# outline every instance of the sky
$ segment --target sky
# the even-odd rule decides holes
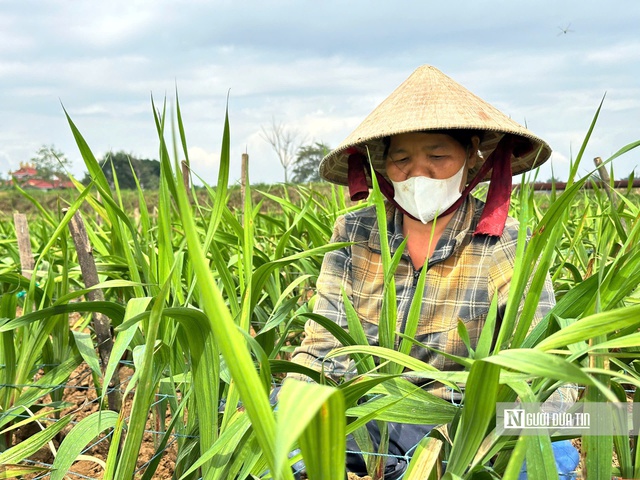
[[[276,183],[284,181],[283,169],[263,133],[276,123],[295,135],[301,145],[319,142],[335,147],[382,101],[420,65],[431,64],[547,141],[553,149],[551,161],[539,168],[538,179],[567,179],[571,160],[576,158],[601,101],[602,109],[583,157],[579,174],[588,174],[597,155],[605,159],[640,136],[640,0],[591,1],[587,0],[487,1],[369,0],[253,0],[237,1],[215,0],[106,0],[0,0],[0,174],[4,177],[34,156],[41,145],[53,145],[72,162],[71,172],[81,179],[86,169],[65,116],[65,109],[98,160],[110,152],[124,151],[138,158],[158,159],[159,142],[153,118],[152,97],[159,108],[166,99],[167,113],[175,112],[177,91],[193,171],[207,183],[216,184],[226,108],[229,116],[231,144],[231,184],[239,180],[242,153],[249,153],[251,183]],[[612,161],[615,178],[628,176],[640,164],[639,148]]]

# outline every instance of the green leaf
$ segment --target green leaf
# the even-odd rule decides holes
[[[482,328],[476,347],[475,356],[474,358],[479,359],[486,358],[489,354],[491,349],[491,345],[494,338],[497,318],[498,300],[498,293],[496,291],[492,300],[486,320],[485,324]]]
[[[569,383],[576,382],[586,385],[593,385],[593,379],[584,373],[581,368],[558,356],[532,349],[512,349],[502,351],[497,355],[491,356],[484,359],[484,361],[509,369],[541,377],[551,378]]]
[[[299,442],[305,462],[307,474],[310,480],[318,480],[344,477],[346,448],[344,402],[342,394],[335,388],[293,380],[289,380],[284,383],[279,396],[277,419],[276,460],[276,471],[283,469],[296,438],[299,438]]]
[[[98,378],[102,377],[102,372],[100,366],[100,362],[91,338],[90,334],[72,330],[76,345],[80,354],[92,371]]]
[[[348,331],[352,338],[354,344],[365,345],[369,345],[365,332],[359,317],[351,301],[346,294],[343,287],[342,292],[343,301],[347,319]],[[354,359],[358,372],[361,374],[375,370],[375,363],[372,357],[358,354],[354,354]],[[335,323],[335,322],[331,322],[330,329]],[[352,343],[343,343],[344,346]]]
[[[337,243],[333,243],[294,254],[281,259],[271,261],[259,266],[253,273],[252,277],[251,296],[251,308],[254,308],[257,303],[263,288],[269,277],[277,268],[281,268],[293,263],[309,257],[317,256],[321,257],[327,252],[346,247],[352,244],[348,242],[341,242]]]
[[[86,446],[102,432],[107,429],[114,427],[118,418],[118,414],[111,411],[98,411],[84,418],[68,432],[60,445],[58,452],[52,466],[53,471],[50,476],[51,480],[63,480],[71,466]]]
[[[405,473],[402,479],[409,480],[424,480],[429,478],[434,468],[440,471],[439,461],[439,457],[443,444],[441,440],[429,436],[425,436],[418,444],[412,456],[411,460]]]
[[[0,453],[0,465],[16,463],[28,458],[34,454],[56,436],[70,421],[72,417],[67,415],[41,431],[31,436],[20,443]]]
[[[426,273],[428,269],[426,264],[421,270],[412,300],[406,321],[406,323],[403,334],[407,336],[402,338],[398,351],[406,354],[410,354],[412,343],[409,339],[414,339],[420,322],[424,295],[425,295]],[[468,344],[467,348],[471,348]]]
[[[627,307],[594,314],[579,320],[544,339],[535,348],[538,350],[548,350],[568,345],[579,342],[583,342],[600,335],[604,335],[622,329],[635,326],[640,324],[640,305]]]
[[[372,388],[369,392],[377,395],[371,400],[348,409],[347,415],[358,417],[373,414],[375,419],[387,421],[414,424],[445,424],[451,421],[459,412],[459,407],[424,390],[419,386],[401,378],[390,378],[383,383]]]
[[[528,447],[528,442],[526,436],[522,436],[517,439],[516,445],[511,454],[504,474],[502,478],[504,480],[518,480],[523,462],[525,461],[526,451]]]
[[[30,324],[37,321],[49,318],[56,315],[77,312],[99,312],[109,317],[115,323],[121,323],[124,313],[124,307],[114,302],[98,301],[93,302],[84,302],[53,306],[36,311],[22,316],[8,322],[0,326],[0,332],[10,331]]]
[[[250,423],[248,415],[244,412],[235,412],[233,419],[229,423],[216,442],[208,448],[188,470],[181,476],[179,480],[185,479],[199,468],[208,462],[211,462],[211,470],[219,472],[212,478],[221,478],[220,473],[225,471],[223,467],[227,466],[229,458],[234,454],[238,452],[238,448],[243,438],[250,428]]]
[[[135,334],[137,329],[129,327],[121,331],[117,331],[113,345],[112,350],[108,364],[105,370],[103,385],[109,385],[113,376],[118,370],[120,366],[119,362],[123,357]],[[128,301],[126,307],[120,328],[131,318],[145,311],[153,298],[148,297],[134,298]]]
[[[199,284],[201,304],[210,324],[211,329],[232,376],[235,385],[252,422],[257,439],[271,468],[275,475],[283,475],[285,479],[293,478],[290,470],[279,471],[275,470],[275,447],[273,441],[275,437],[276,427],[267,392],[260,388],[255,388],[260,382],[258,375],[242,334],[238,331],[224,299],[213,278],[203,251],[187,195],[181,182],[181,174],[178,170],[177,199],[192,266]],[[256,273],[252,276],[255,280]]]
[[[15,464],[4,464],[0,466],[0,479],[14,479],[19,477],[23,475],[27,475],[32,474],[41,475],[47,472],[51,472],[49,468],[42,467],[21,465]]]
[[[469,352],[471,358],[475,357],[474,356],[474,351],[471,345],[470,338],[464,322],[458,319],[457,326],[457,331],[460,338]]]
[[[548,432],[542,432],[537,435],[530,435],[526,436],[525,442],[527,446],[526,455],[527,473],[530,478],[534,478],[542,480],[558,480],[558,474],[555,463],[551,441]],[[510,385],[516,392],[522,401],[528,403],[533,403],[538,400],[529,386],[523,382],[515,382]]]
[[[387,348],[375,346],[364,346],[354,345],[336,349],[330,352],[326,357],[327,359],[344,355],[351,355],[359,353],[363,353],[380,357],[397,363],[416,372],[429,371],[438,371],[436,368],[429,364],[413,357]]]
[[[179,405],[176,409],[172,410],[172,418],[164,433],[159,443],[156,444],[156,450],[151,460],[147,465],[144,473],[140,480],[152,480],[163,456],[168,443],[173,437],[180,422],[183,420],[181,415],[184,407],[188,404],[187,400],[191,395],[192,389],[186,392]],[[115,457],[115,452],[113,454]]]
[[[495,408],[499,383],[500,367],[484,360],[474,362],[471,368],[465,391],[464,404],[461,419],[456,431],[446,472],[455,475],[463,475],[485,437],[489,424],[495,416]]]
[[[612,470],[613,446],[613,435],[602,433],[610,428],[612,423],[611,412],[606,408],[597,415],[592,417],[589,435],[582,435],[581,451],[584,461],[585,473],[588,478],[611,478]],[[611,393],[612,399],[606,396],[606,392],[601,389],[588,386],[584,394],[584,402],[594,402],[619,401],[615,394]],[[599,370],[605,369],[605,356],[595,356],[590,359],[590,367]],[[605,335],[595,335],[592,342],[597,345],[606,339]],[[608,381],[607,376],[597,374],[593,375],[606,385]]]
[[[159,295],[155,300],[153,304],[146,334],[143,358],[139,370],[139,377],[133,401],[128,432],[123,445],[121,457],[114,478],[132,478],[135,468],[149,410],[156,387],[156,381],[154,377],[154,368],[161,368],[160,355],[156,355],[156,340],[165,299],[168,293],[170,282],[170,278],[163,286]]]
[[[13,420],[12,416],[8,414],[24,407],[29,407],[39,399],[48,394],[55,389],[59,388],[59,385],[66,383],[70,375],[78,366],[81,362],[81,358],[78,354],[67,359],[62,363],[45,374],[39,379],[24,390],[22,392],[11,409],[7,410],[5,415],[0,417],[0,427]]]

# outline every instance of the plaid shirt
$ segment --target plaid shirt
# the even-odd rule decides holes
[[[483,202],[470,196],[452,217],[429,260],[420,318],[415,338],[419,341],[441,351],[460,356],[468,356],[467,350],[458,333],[458,319],[463,321],[469,334],[471,345],[475,349],[495,292],[498,296],[498,318],[502,318],[506,305],[515,257],[519,222],[509,217],[501,238],[472,234],[482,211]],[[317,283],[318,296],[313,311],[326,317],[346,329],[347,323],[341,289],[344,288],[359,317],[370,345],[378,345],[378,323],[383,297],[383,270],[380,246],[380,235],[374,207],[368,207],[337,218],[331,242],[356,242],[352,246],[326,253]],[[345,357],[324,361],[324,355],[341,346],[324,328],[311,320],[305,325],[305,337],[292,356],[294,362],[319,370],[323,361],[325,372],[337,377],[356,372],[352,363]],[[398,309],[396,331],[403,331],[419,275],[405,249],[395,274]],[[402,227],[402,213],[388,204],[387,215],[389,243],[392,256],[403,240]],[[428,349],[413,346],[411,355],[441,370],[461,370],[461,366]],[[547,277],[533,324],[537,323],[555,303],[551,279]],[[452,394],[435,385],[431,389],[434,394],[450,399]]]

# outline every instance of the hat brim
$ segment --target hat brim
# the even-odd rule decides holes
[[[511,160],[511,168],[514,176],[543,164],[551,156],[551,149],[546,142],[435,68],[427,65],[419,68],[373,111],[338,147],[322,159],[319,168],[320,176],[327,181],[341,185],[348,185],[348,153],[354,147],[369,158],[374,169],[386,175],[383,138],[403,133],[437,131],[462,129],[482,132],[482,141],[479,147],[482,157],[468,176],[469,181],[474,177],[484,159],[488,158],[504,134],[512,134],[528,142],[530,148],[516,153]]]
[[[356,144],[343,144],[331,152],[322,159],[319,169],[320,176],[331,183],[348,186],[348,161],[349,153],[354,147],[370,159],[373,168],[386,177],[386,163],[383,157],[385,148],[383,140],[386,136],[368,139]],[[473,179],[485,160],[493,151],[505,133],[511,133],[527,140],[530,144],[528,151],[518,156],[512,156],[511,161],[512,174],[517,175],[538,167],[548,160],[552,151],[548,144],[541,139],[532,135],[524,135],[520,132],[509,131],[509,132],[484,131],[482,135],[483,139],[479,147],[480,155],[473,169],[468,172],[467,183]],[[481,181],[487,181],[491,178],[489,172]],[[395,132],[394,135],[409,132]],[[368,181],[371,188],[371,181],[369,177]],[[426,131],[422,129],[418,131]]]

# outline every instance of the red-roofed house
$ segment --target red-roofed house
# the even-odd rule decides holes
[[[29,164],[25,164],[21,162],[20,169],[14,172],[10,172],[10,176],[14,177],[19,180],[32,178],[37,176],[37,170],[34,166]]]
[[[33,164],[20,162],[20,169],[8,173],[11,178],[8,182],[8,184],[13,184],[13,179],[23,188],[32,188],[42,190],[46,190],[62,188],[74,188],[74,184],[66,178],[60,178],[56,177],[51,181],[40,178],[38,178],[38,172]]]

